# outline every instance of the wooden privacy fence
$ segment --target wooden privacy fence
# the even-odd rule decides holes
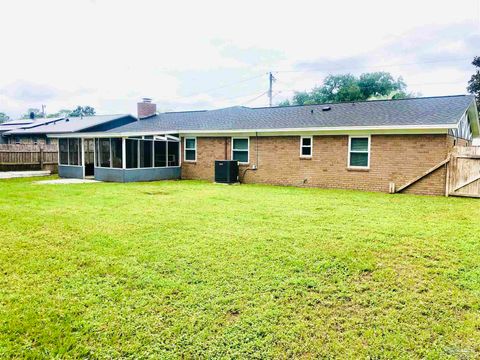
[[[58,162],[58,146],[52,144],[46,145],[14,144],[0,144],[0,171],[17,170],[30,170],[45,169],[54,170]]]
[[[446,166],[445,192],[445,196],[459,196],[480,198],[480,147],[468,146],[456,146],[446,158],[425,172],[401,186],[397,188],[394,183],[390,183],[389,189],[390,193],[398,193],[429,175],[440,168]]]
[[[480,147],[455,147],[450,155],[450,161],[447,168],[447,178],[446,195],[456,196],[473,197],[480,198]]]

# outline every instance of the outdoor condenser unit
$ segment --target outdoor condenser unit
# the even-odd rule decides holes
[[[239,170],[238,165],[238,161],[230,160],[215,160],[215,182],[219,183],[223,183],[230,184],[238,182],[238,176]]]

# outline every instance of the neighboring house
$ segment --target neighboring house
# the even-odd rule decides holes
[[[15,135],[17,136],[10,136],[11,132],[18,129],[25,129],[34,127],[48,123],[53,121],[57,121],[62,118],[55,119],[51,118],[38,118],[34,119],[28,119],[10,120],[6,122],[0,124],[0,144],[46,144],[50,143],[51,139],[47,138],[46,134],[39,134],[23,136]]]
[[[127,124],[136,120],[135,118],[129,115],[121,114],[123,115],[105,115],[82,117],[68,117],[44,119],[10,121],[7,123],[0,124],[0,137],[4,143],[15,144],[43,144],[56,143],[57,138],[47,137],[47,133],[50,134],[62,133],[72,131],[81,131],[89,129],[99,130],[108,129],[112,127],[116,127]]]
[[[168,179],[214,179],[214,160],[237,159],[240,165],[240,178],[241,182],[351,189],[388,192],[392,182],[398,188],[445,160],[452,146],[470,144],[472,137],[479,135],[479,120],[474,96],[452,96],[282,107],[260,108],[236,107],[207,111],[168,112],[157,114],[155,105],[147,101],[138,104],[139,120],[125,125],[106,129],[86,129],[48,135],[59,138],[59,174],[63,177],[84,177],[92,174],[98,180],[126,182]],[[446,170],[443,165],[429,175],[405,189],[405,192],[438,195],[445,193]],[[85,150],[94,147],[94,167],[87,169],[85,159],[90,156]]]

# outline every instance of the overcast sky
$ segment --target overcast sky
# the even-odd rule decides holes
[[[462,94],[473,71],[470,64],[474,55],[480,55],[480,0],[434,1],[299,1],[181,1],[35,0],[1,0],[0,5],[0,58],[0,110],[13,117],[19,116],[30,107],[38,108],[45,104],[49,113],[79,105],[93,105],[99,114],[118,113],[135,113],[136,102],[143,97],[152,97],[161,111],[224,107],[236,105],[265,106],[269,102],[264,93],[268,88],[267,71],[274,71],[278,80],[274,85],[275,103],[292,95],[293,91],[309,89],[318,84],[329,73],[359,73],[369,71],[389,71],[395,76],[402,76],[410,91],[419,92],[424,96]]]

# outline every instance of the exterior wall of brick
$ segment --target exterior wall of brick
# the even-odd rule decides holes
[[[348,154],[348,136],[344,135],[313,136],[313,155],[311,159],[300,158],[300,136],[250,137],[250,167],[255,163],[259,169],[245,171],[249,166],[240,165],[240,177],[243,182],[315,187],[353,189],[372,191],[388,192],[390,182],[394,182],[399,187],[431,168],[446,158],[451,142],[446,135],[371,135],[370,170],[353,170],[347,168]],[[182,161],[182,179],[204,179],[214,181],[214,160],[230,159],[230,137],[197,137],[197,161],[193,163]],[[437,195],[444,195],[446,169],[442,167],[436,171],[405,190],[406,193]]]

